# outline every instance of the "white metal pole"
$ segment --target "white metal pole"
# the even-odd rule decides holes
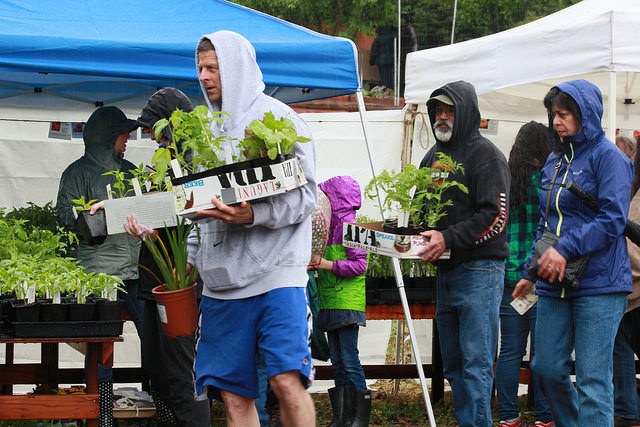
[[[399,260],[396,258],[391,258],[395,277],[411,341],[414,357],[421,385],[423,391],[423,395],[429,418],[430,426],[436,427],[435,419],[429,396],[419,351],[417,337],[414,330],[403,281]],[[377,176],[375,168],[375,155],[369,139],[369,123],[366,114],[366,109],[362,94],[359,90],[356,95],[361,122],[372,174],[373,178]],[[376,189],[379,207],[382,219],[384,220],[384,214],[378,190]]]
[[[455,28],[457,12],[457,0],[455,0],[454,5],[453,18],[451,34],[451,39],[450,44],[453,44],[454,42],[455,32]]]
[[[400,263],[398,258],[392,258],[392,263],[395,275],[396,282],[399,292],[400,298],[403,308],[411,342],[414,359],[418,374],[429,419],[429,422],[432,427],[436,427],[435,418],[431,404],[423,368],[417,340],[405,291],[404,286]]]
[[[609,119],[607,136],[610,141],[615,142],[616,134],[616,129],[617,125],[616,121],[617,107],[616,103],[617,95],[616,93],[617,89],[617,77],[615,71],[611,71],[609,74],[609,88],[608,109],[608,113]]]
[[[401,0],[398,0],[397,4],[398,10],[397,16],[398,16],[398,26],[397,36],[398,40],[397,47],[398,45],[397,54],[397,64],[398,64],[396,76],[395,85],[396,89],[394,93],[394,104],[395,106],[399,105],[400,91],[400,79],[402,63],[402,55],[401,30],[401,24],[402,26],[401,17]]]

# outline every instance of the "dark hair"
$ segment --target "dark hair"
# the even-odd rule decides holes
[[[640,149],[636,149],[635,155],[633,161],[635,171],[634,172],[634,177],[632,187],[632,192],[631,197],[633,198],[640,186]]]
[[[215,48],[212,43],[210,39],[204,37],[202,38],[201,38],[197,45],[196,50],[197,54],[198,53],[206,51],[215,51]]]
[[[520,128],[510,152],[508,163],[511,176],[510,206],[521,208],[520,211],[523,215],[528,198],[528,189],[531,183],[531,178],[535,170],[541,169],[550,153],[551,149],[548,140],[548,128],[542,124],[534,121],[525,124]]]
[[[582,122],[582,114],[580,108],[575,99],[565,92],[563,92],[557,87],[553,87],[548,91],[543,100],[543,104],[547,110],[549,121],[549,128],[553,130],[552,135],[557,147],[561,146],[559,137],[553,126],[554,114],[552,110],[553,105],[558,105],[559,107],[567,110],[574,115],[578,126],[580,129]]]

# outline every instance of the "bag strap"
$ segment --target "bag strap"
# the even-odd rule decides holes
[[[561,156],[558,162],[555,166],[555,170],[552,179],[550,183],[551,185],[548,192],[545,213],[545,230],[548,226],[548,217],[550,206],[551,194],[558,174],[563,160],[562,156]],[[549,183],[544,183],[547,184]]]

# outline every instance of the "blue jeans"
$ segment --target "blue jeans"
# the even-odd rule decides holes
[[[367,390],[364,372],[359,359],[358,342],[359,325],[349,325],[332,330],[327,332],[331,363],[333,368],[335,387],[348,386],[351,390]]]
[[[555,423],[559,427],[595,426],[602,427],[612,427],[614,415],[613,406],[613,346],[619,323],[626,308],[626,294],[611,294],[584,296],[570,299],[546,297],[541,296],[538,301],[536,344],[536,353],[533,363],[533,370],[538,374],[542,388],[549,402]],[[575,350],[575,366],[577,389],[573,384],[570,377],[573,350]]]
[[[451,269],[439,268],[437,276],[437,307],[436,318],[442,354],[444,375],[451,385],[454,402],[455,414],[460,427],[492,427],[492,416],[490,403],[493,383],[493,365],[497,349],[499,314],[499,308],[503,292],[504,270],[504,262],[487,258],[469,261]]]
[[[635,354],[630,343],[630,339],[632,331],[631,326],[631,317],[626,313],[621,320],[614,342],[613,359],[614,406],[614,412],[615,416],[631,419],[637,419],[640,415],[640,401],[638,394],[636,379],[636,375]]]
[[[501,420],[510,420],[519,416],[519,408],[517,402],[517,398],[519,383],[519,377],[522,360],[525,354],[529,333],[531,334],[531,360],[535,354],[535,340],[536,304],[522,316],[511,306],[513,286],[505,286],[500,309],[500,350],[496,366],[496,382],[499,416]],[[537,375],[532,375],[532,382],[535,402],[535,420],[547,423],[553,419],[547,400],[542,393]]]

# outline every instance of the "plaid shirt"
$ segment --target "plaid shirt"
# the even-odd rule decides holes
[[[521,217],[521,208],[511,205],[510,209],[507,229],[510,255],[505,265],[505,285],[515,286],[518,281],[522,278],[523,268],[525,263],[530,255],[533,243],[535,239],[537,229],[540,216],[539,207],[540,180],[541,174],[540,170],[535,170],[532,176],[530,185],[527,190],[527,200],[524,215]]]

